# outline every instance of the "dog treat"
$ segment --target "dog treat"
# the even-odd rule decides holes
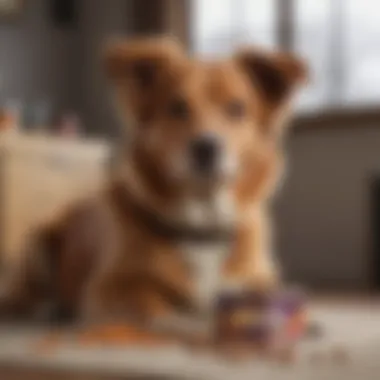
[[[254,292],[236,293],[225,293],[218,298],[217,309],[216,332],[215,339],[218,345],[237,345],[242,343],[254,353],[259,354],[275,352],[274,356],[279,354],[283,362],[287,356],[287,361],[291,361],[294,344],[302,338],[305,332],[306,324],[306,317],[305,298],[300,292],[288,291],[273,293]]]
[[[170,339],[148,331],[145,331],[135,326],[110,324],[108,325],[93,326],[76,331],[54,332],[49,333],[32,348],[39,352],[50,353],[68,343],[76,345],[84,348],[102,346],[117,347],[140,346],[142,345],[147,347],[160,346],[171,343]]]

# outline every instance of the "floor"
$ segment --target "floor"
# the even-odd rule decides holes
[[[289,366],[263,362],[235,363],[223,361],[215,357],[190,353],[175,347],[157,350],[153,348],[149,350],[125,349],[121,350],[101,349],[85,350],[67,346],[53,352],[40,352],[31,349],[43,332],[29,329],[18,330],[3,326],[0,330],[0,379],[15,380],[23,379],[42,380],[54,378],[56,380],[96,380],[144,378],[203,379],[231,379],[244,380],[253,378],[275,380],[341,379],[360,379],[371,380],[379,379],[380,367],[380,301],[364,297],[353,299],[335,299],[330,297],[316,300],[310,308],[312,318],[321,323],[324,329],[324,335],[320,340],[301,343],[297,361]],[[333,359],[332,351],[337,347],[344,348],[346,360],[341,362]]]

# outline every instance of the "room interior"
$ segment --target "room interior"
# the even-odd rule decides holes
[[[101,67],[100,53],[106,41],[113,38],[158,34],[174,34],[197,56],[219,56],[242,44],[251,43],[277,49],[294,51],[305,58],[311,69],[311,82],[300,98],[296,114],[286,136],[287,176],[274,204],[275,245],[287,281],[301,286],[315,294],[318,301],[310,309],[324,321],[331,336],[322,341],[322,346],[335,339],[348,345],[360,363],[367,379],[375,379],[376,349],[380,348],[379,326],[375,320],[380,320],[376,299],[380,284],[380,243],[379,238],[380,176],[380,69],[379,26],[375,18],[379,5],[363,1],[261,0],[87,0],[59,1],[49,0],[15,1],[15,9],[0,8],[0,147],[1,257],[4,270],[16,260],[29,230],[42,219],[49,219],[57,209],[81,194],[93,191],[99,186],[120,139],[121,129]],[[81,365],[72,353],[63,353],[59,359],[49,358],[43,368],[41,355],[28,363],[35,371],[18,369],[14,364],[26,357],[17,351],[23,336],[35,336],[29,331],[15,334],[6,327],[3,338],[12,343],[12,335],[18,336],[11,349],[0,344],[0,379],[46,379],[53,375],[59,378],[92,379],[125,378],[122,354],[110,353],[104,372],[95,364],[103,354],[84,353]],[[172,359],[169,354],[161,360],[171,362],[170,371],[163,365],[152,366],[154,374],[177,378],[176,371],[186,371],[190,364]],[[206,376],[222,378],[223,368],[220,372],[209,369]],[[309,374],[305,368],[292,374],[307,379]],[[353,332],[359,320],[366,321],[360,330]],[[141,359],[132,355],[125,367]],[[237,372],[238,379],[255,372]],[[203,366],[194,371],[195,376],[201,376]]]

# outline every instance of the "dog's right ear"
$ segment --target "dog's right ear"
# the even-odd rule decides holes
[[[129,40],[110,43],[105,52],[105,66],[107,75],[117,93],[118,102],[123,109],[126,108],[129,115],[139,122],[143,121],[152,116],[154,112],[154,108],[157,103],[157,98],[164,93],[175,79],[175,75],[181,65],[184,61],[185,55],[179,43],[173,39],[166,37],[160,37],[158,38],[148,38],[129,41]]]
[[[270,52],[254,49],[246,49],[237,53],[235,59],[239,66],[247,75],[249,82],[258,95],[260,116],[263,131],[267,134],[277,136],[285,124],[284,119],[289,113],[288,109],[294,96],[301,87],[307,82],[308,76],[308,70],[306,64],[298,57],[290,53],[278,52]]]

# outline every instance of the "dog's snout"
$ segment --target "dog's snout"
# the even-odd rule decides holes
[[[193,140],[190,146],[190,152],[194,167],[197,171],[208,172],[215,170],[218,163],[220,152],[220,145],[218,141],[215,137],[209,136],[205,136]]]

